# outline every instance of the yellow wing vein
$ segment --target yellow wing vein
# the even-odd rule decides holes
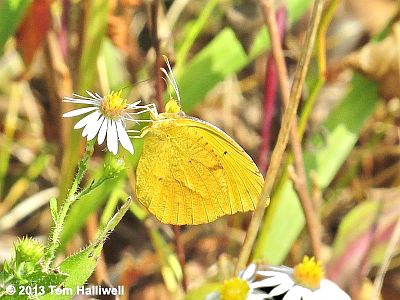
[[[200,199],[202,200],[203,206],[205,210],[207,218],[207,221],[210,222],[209,212],[207,208],[207,206],[202,195],[200,195]],[[207,191],[209,197],[207,198],[212,199],[213,195],[213,194],[218,195],[213,189],[212,193],[211,194],[207,184],[205,184],[205,181],[200,181],[204,184],[203,185]],[[187,160],[192,166],[198,175],[199,178],[202,178],[201,174],[198,169],[197,169],[195,164],[191,163],[190,160]],[[178,150],[185,156],[189,158],[188,154],[184,152],[181,148],[177,147]],[[204,166],[204,167],[207,171],[207,166],[204,165],[201,161],[197,160],[197,162]],[[212,172],[209,171],[210,175],[217,181],[217,179]],[[194,218],[193,201],[192,203],[192,215]],[[223,211],[222,207],[217,198],[217,201]],[[201,145],[196,140],[196,142],[200,147]],[[205,150],[209,152],[208,149],[207,149],[203,147]]]
[[[226,159],[223,158],[224,163],[226,163],[229,167],[229,169],[233,171],[232,172],[236,173],[237,176],[232,176],[235,178],[236,188],[239,189],[238,181],[236,181],[236,177],[240,178],[239,179],[243,184],[251,202],[254,209],[256,207],[256,203],[253,198],[253,193],[251,193],[250,189],[252,186],[253,190],[258,191],[258,187],[254,185],[255,181],[253,180],[244,180],[245,177],[238,171],[235,170],[237,169],[233,167],[229,160],[225,158]],[[219,139],[212,135],[211,135],[213,139],[223,147],[224,146],[220,141]],[[251,170],[252,175],[257,175]],[[244,211],[243,203],[242,201],[242,208]],[[243,153],[245,153],[244,151],[243,149]],[[243,164],[240,165],[243,166]]]
[[[221,139],[222,133],[215,133],[204,126],[196,126],[199,130],[203,130],[215,143],[219,144],[223,152],[229,145],[228,150],[230,151],[235,149],[235,153],[228,153],[228,155],[237,156],[235,162],[241,166],[246,171],[250,172],[253,177],[258,175],[254,170],[258,170],[254,164],[251,159],[243,149],[239,145],[234,142],[232,142],[226,138]],[[253,209],[256,207],[255,200],[252,193],[250,189],[259,192],[263,186],[261,184],[258,188],[254,183],[257,181],[251,180],[243,180],[244,176],[231,164],[229,160],[223,157],[223,154],[221,157],[221,163],[227,167],[225,170],[233,175],[234,181],[233,183],[235,187],[231,186],[238,192],[241,202],[242,209],[244,212],[243,200],[250,199]],[[242,195],[241,190],[236,177],[238,177],[243,184],[245,192],[246,192],[248,197]],[[225,142],[228,145],[224,145]]]
[[[254,171],[253,162],[251,158],[237,142],[236,142],[223,131],[210,123],[204,121],[196,118],[191,117],[187,119],[190,121],[199,121],[197,122],[191,122],[185,125],[187,126],[196,128],[207,133],[211,136],[218,140],[221,145],[220,140],[222,140],[228,144],[237,154],[241,156],[245,156],[250,164],[242,164],[247,170],[257,175]],[[212,127],[210,128],[207,127]]]
[[[196,141],[188,140],[195,143],[202,149],[206,151],[212,156],[219,162],[218,156],[216,154],[205,147],[198,141],[200,140],[194,140]],[[220,193],[219,193],[212,188],[214,193],[209,196],[213,197],[213,195],[217,195],[216,199],[221,211],[226,212],[221,204],[219,197],[220,197]],[[199,160],[197,160],[195,161],[202,165],[206,170],[207,168],[207,166],[203,164],[204,163]],[[218,181],[213,172],[209,172],[216,182]],[[179,149],[182,153],[188,157],[188,153],[183,152],[181,149]],[[193,156],[193,153],[192,153],[190,153],[194,160],[197,157]],[[194,167],[196,166],[192,163],[191,163],[189,159],[189,163]],[[232,209],[232,205],[230,201],[231,211]],[[198,171],[199,177],[201,177],[200,173]],[[217,214],[217,217],[221,216],[219,215],[221,214]],[[208,186],[206,185],[205,185],[206,187]]]
[[[173,171],[171,167],[171,163],[169,163],[169,169],[171,174],[180,187],[182,198],[181,198],[184,202],[185,195],[184,190],[180,181],[175,177],[175,173]],[[178,202],[177,219],[177,224],[181,224],[179,223],[179,219],[180,213],[179,215],[180,209],[180,202],[182,201],[178,201],[181,199],[178,199],[177,204]],[[173,148],[174,147],[169,147],[170,156],[168,157],[172,158],[169,160],[172,161],[173,156],[174,158]],[[178,194],[175,195],[174,189],[172,195],[174,197],[178,197]],[[177,157],[175,158],[176,160],[177,158]],[[174,208],[173,206],[172,209]]]
[[[239,187],[238,182],[236,179],[236,177],[240,178],[239,179],[243,184],[248,195],[250,200],[251,200],[253,208],[257,207],[250,191],[250,186],[251,186],[256,190],[258,189],[257,188],[254,184],[254,180],[244,180],[244,176],[239,172],[235,169],[228,159],[222,158],[223,162],[224,163],[225,163],[229,166],[229,170],[231,170],[231,172],[236,174],[237,176],[231,176],[235,178],[235,183],[238,190],[240,190]],[[224,148],[224,146],[219,139],[212,135],[211,135],[214,140],[218,143]],[[242,210],[244,210],[243,203],[241,200]],[[243,149],[243,153],[238,153],[241,154],[245,154],[244,150]],[[253,175],[254,173],[250,170]],[[237,162],[241,161],[239,160],[240,161],[235,161]],[[241,193],[240,196],[242,197]]]

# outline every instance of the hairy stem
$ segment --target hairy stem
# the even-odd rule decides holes
[[[87,168],[87,164],[89,159],[94,151],[94,147],[95,139],[87,143],[86,150],[84,156],[78,165],[78,170],[75,177],[71,187],[68,192],[65,200],[60,210],[57,215],[57,219],[55,220],[55,224],[54,229],[49,237],[49,245],[45,255],[44,265],[44,269],[47,270],[49,269],[55,257],[56,252],[60,244],[60,241],[66,217],[72,204],[77,198],[76,192],[82,180]]]

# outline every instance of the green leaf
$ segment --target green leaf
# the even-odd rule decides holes
[[[4,46],[7,40],[14,34],[17,29],[19,24],[21,21],[24,14],[31,3],[31,0],[4,0],[0,2],[0,55],[2,55]]]
[[[60,271],[69,275],[63,283],[64,290],[69,295],[60,295],[56,296],[58,300],[62,300],[63,299],[67,300],[71,299],[73,294],[76,294],[76,288],[83,285],[87,280],[93,272],[96,266],[98,258],[101,252],[103,245],[102,243],[99,243],[96,248],[93,244],[81,251],[69,257],[63,261],[59,267]],[[42,300],[50,300],[54,299],[55,295],[49,293],[39,298]],[[69,292],[72,288],[72,296]]]
[[[191,23],[190,29],[186,33],[185,38],[182,44],[177,52],[176,59],[177,63],[176,67],[179,67],[179,65],[183,65],[185,62],[189,52],[193,45],[193,44],[207,23],[220,0],[209,0],[204,6],[200,14],[193,23]]]
[[[183,110],[188,112],[203,100],[209,91],[228,76],[239,71],[258,56],[269,48],[269,38],[265,27],[258,33],[248,56],[245,52],[240,42],[235,35],[231,28],[225,28],[187,64],[177,69],[177,80],[181,93]],[[287,4],[290,24],[294,22],[303,14],[310,4],[311,0],[289,0]]]
[[[340,224],[339,229],[337,235],[335,239],[333,250],[333,257],[339,256],[348,246],[351,241],[371,227],[372,223],[376,221],[379,211],[382,207],[382,202],[370,200],[365,202],[361,203],[354,208],[345,216]]]
[[[189,111],[195,107],[218,82],[222,81],[227,76],[236,72],[244,67],[248,63],[248,59],[240,43],[237,39],[231,28],[225,28],[185,66],[183,72],[177,75],[177,80],[181,92],[183,111]]]
[[[375,250],[380,247],[379,243],[386,244],[392,235],[386,232],[398,219],[400,209],[398,206],[398,199],[394,198],[382,200],[382,199],[377,200],[373,199],[367,200],[357,205],[345,216],[340,224],[333,246],[332,260],[334,260],[340,257],[345,251],[349,251],[350,246],[357,240],[362,240],[363,236],[371,234],[371,228],[375,228],[376,241],[374,243],[374,247],[369,250],[374,255]],[[376,256],[370,255],[370,258],[373,259],[374,265],[382,262],[383,256],[378,255]],[[381,248],[377,250],[380,252]],[[382,236],[382,238],[377,237]]]
[[[105,72],[107,73],[101,76],[107,79],[107,84],[111,90],[116,90],[127,87],[130,87],[128,76],[123,55],[119,49],[115,47],[109,38],[105,37],[102,42],[101,45],[100,57],[99,58],[102,65],[104,62],[104,69],[98,70],[101,72]]]
[[[51,286],[54,287],[58,286],[66,279],[67,275],[60,272],[53,272],[45,273],[41,271],[36,272],[28,275],[24,278],[24,282],[15,278],[5,284],[5,287],[11,285],[15,287],[16,291],[15,295],[9,295],[0,288],[0,298],[4,300],[15,300],[13,299],[19,300],[36,299],[38,298],[30,298],[28,294],[32,293],[32,295],[42,295],[50,293],[51,289]],[[48,299],[54,299],[54,295],[53,298]]]
[[[389,240],[393,236],[399,217],[400,209],[398,205],[398,199],[394,198],[386,198],[366,200],[356,206],[345,216],[340,224],[339,229],[334,242],[332,257],[326,271],[329,278],[342,285],[349,281],[356,271],[365,267],[365,265],[372,267],[382,264]]]
[[[83,286],[94,270],[96,266],[98,257],[100,256],[102,249],[107,237],[119,223],[131,204],[131,199],[128,199],[118,212],[113,216],[102,230],[95,241],[85,249],[67,258],[60,264],[59,268],[62,273],[68,274],[68,276],[63,283],[63,287],[67,289],[72,289],[73,293],[66,295],[57,295],[57,300],[67,299],[68,300],[72,298],[72,295],[75,295],[77,287]],[[54,295],[48,294],[39,299],[45,300],[47,299],[51,300],[54,299]]]
[[[324,125],[327,131],[326,136],[326,144],[317,150],[317,153],[305,152],[304,157],[306,173],[315,170],[321,190],[327,187],[353,148],[358,138],[362,126],[374,111],[378,97],[376,84],[356,73],[350,85],[350,90],[338,106],[332,112]],[[272,197],[271,203],[267,211],[254,251],[254,257],[259,258],[266,258],[270,264],[281,264],[294,242],[304,227],[305,223],[303,212],[296,194],[293,189],[291,181],[286,176],[282,181],[276,192]],[[318,139],[317,134],[313,139]]]

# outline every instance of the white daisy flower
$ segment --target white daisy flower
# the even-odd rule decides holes
[[[206,297],[206,300],[259,300],[270,299],[266,293],[259,290],[255,287],[257,282],[254,281],[256,273],[256,264],[251,264],[244,270],[240,271],[239,275],[231,279],[225,281],[222,286],[220,291],[211,293]]]
[[[270,267],[265,271],[257,271],[256,274],[267,278],[253,283],[253,288],[262,288],[269,287],[270,292],[268,294],[271,299],[276,296],[280,296],[280,299],[285,300],[352,300],[349,296],[333,282],[323,278],[324,273],[323,273],[320,262],[316,261],[313,257],[311,258],[305,256],[302,262],[294,267],[294,269],[285,266],[275,267]]]
[[[98,136],[98,144],[102,144],[107,139],[107,149],[115,155],[118,151],[118,143],[120,142],[122,146],[132,154],[134,153],[134,149],[125,127],[127,121],[132,121],[137,123],[142,122],[149,122],[149,120],[136,120],[134,116],[153,109],[151,105],[139,105],[140,101],[135,102],[131,104],[127,104],[127,99],[121,97],[122,91],[113,91],[107,94],[103,97],[96,93],[86,91],[90,98],[73,93],[73,97],[65,97],[63,101],[78,104],[85,104],[89,106],[79,108],[63,114],[63,117],[72,117],[88,114],[75,124],[74,129],[78,129],[83,128],[82,135],[89,141]],[[139,132],[133,130],[130,132]]]

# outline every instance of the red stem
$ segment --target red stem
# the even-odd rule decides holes
[[[273,117],[275,112],[278,83],[278,76],[275,61],[273,57],[272,51],[270,51],[267,58],[266,69],[264,93],[264,107],[263,112],[262,135],[262,140],[259,151],[259,160],[258,165],[262,173],[265,173],[268,167],[270,149],[271,147],[271,128]],[[281,44],[284,38],[286,19],[286,9],[282,7],[276,11],[276,17]]]

